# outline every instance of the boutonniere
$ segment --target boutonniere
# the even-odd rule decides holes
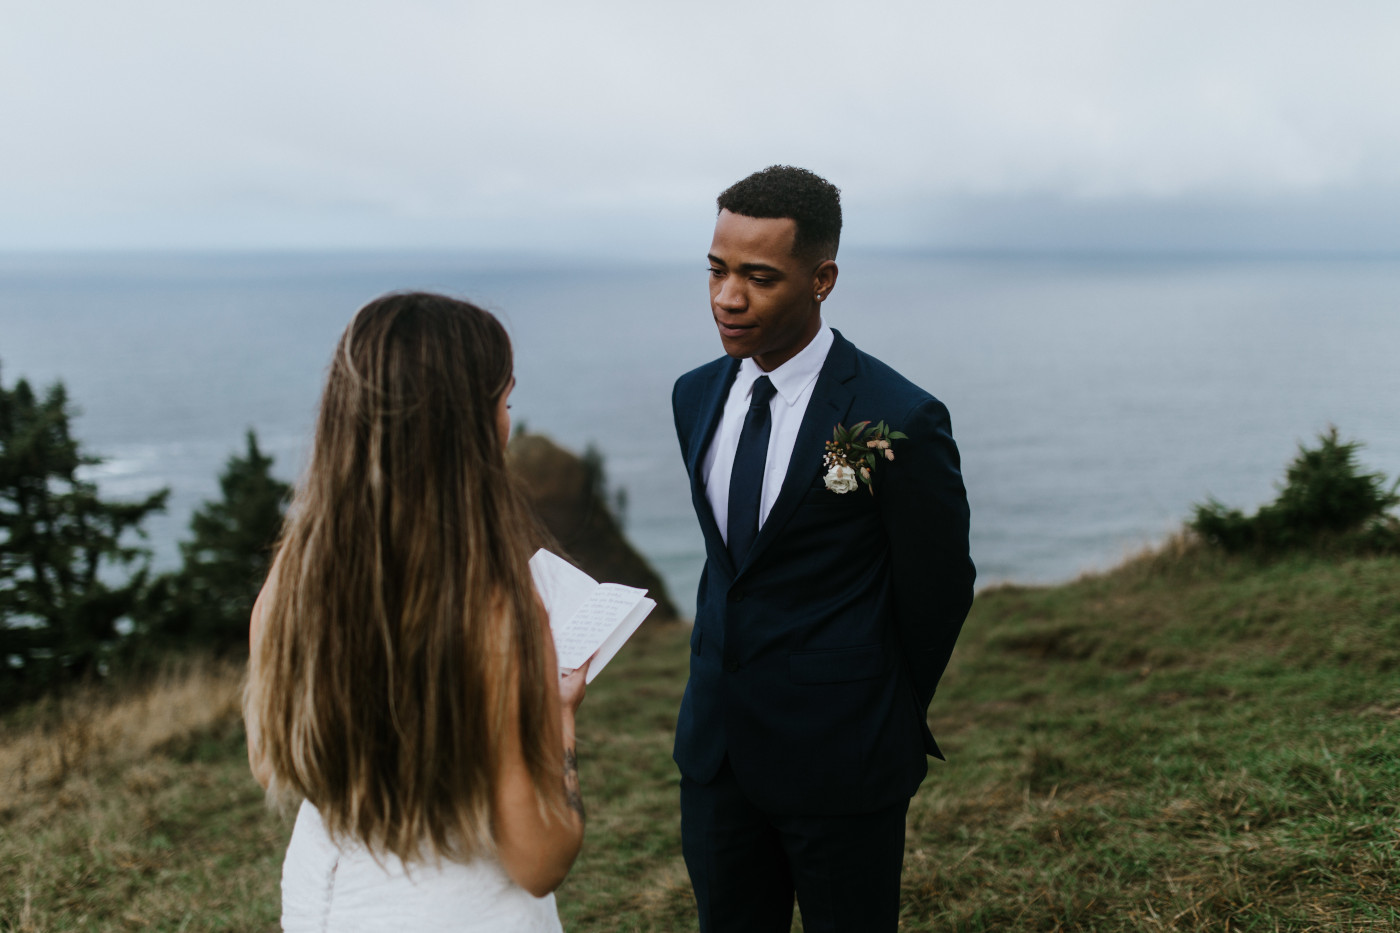
[[[826,442],[823,463],[827,470],[824,480],[826,488],[839,494],[852,491],[863,483],[874,496],[873,477],[879,459],[892,461],[896,458],[891,442],[908,438],[904,433],[892,430],[883,420],[872,425],[870,421],[863,421],[848,428],[840,424],[835,426],[832,440]]]

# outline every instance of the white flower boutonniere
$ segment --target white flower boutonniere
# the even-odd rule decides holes
[[[896,456],[891,442],[908,438],[904,433],[892,430],[883,420],[872,425],[870,421],[862,421],[848,429],[840,423],[834,427],[832,440],[826,442],[823,463],[827,470],[824,481],[827,489],[840,494],[852,491],[861,483],[874,495],[873,475],[879,460],[893,461]]]
[[[826,487],[837,494],[852,491],[857,488],[858,484],[855,471],[843,463],[832,464],[824,479]]]

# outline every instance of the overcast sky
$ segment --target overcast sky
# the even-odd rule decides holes
[[[1393,0],[970,0],[899,3],[709,2],[386,0],[0,0],[0,249],[137,248],[440,248],[686,257],[709,239],[715,193],[744,174],[775,162],[802,164],[844,189],[847,246],[919,248],[1400,250],[1400,4]]]

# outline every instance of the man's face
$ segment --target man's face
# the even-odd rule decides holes
[[[830,261],[815,263],[809,258],[792,255],[797,222],[789,218],[754,218],[724,210],[719,213],[709,254],[711,307],[726,354],[736,358],[752,357],[763,371],[771,371],[791,358],[814,338],[820,326],[820,300],[835,282],[836,264]]]

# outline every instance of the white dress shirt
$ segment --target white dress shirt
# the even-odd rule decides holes
[[[702,472],[708,501],[720,533],[727,543],[728,496],[733,464],[754,383],[760,376],[768,375],[776,391],[770,402],[771,427],[760,500],[759,524],[761,528],[778,497],[790,462],[796,437],[824,361],[834,341],[831,329],[823,322],[813,340],[793,357],[767,374],[750,358],[741,360],[739,370],[725,402],[722,416],[702,462]]]

